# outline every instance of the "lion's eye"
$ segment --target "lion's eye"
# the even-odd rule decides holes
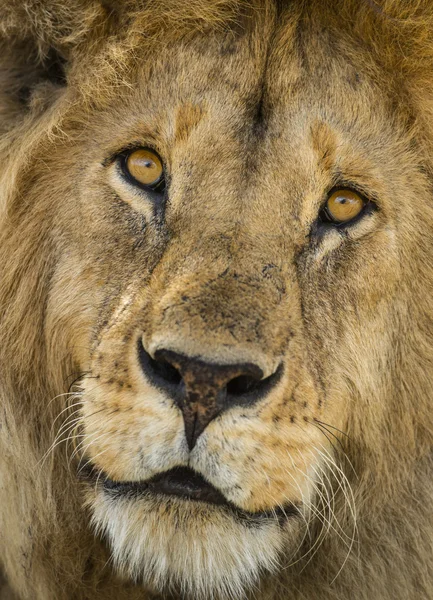
[[[333,192],[329,197],[323,210],[321,217],[325,217],[326,220],[336,224],[342,224],[350,222],[360,214],[366,205],[366,202],[359,194],[352,190],[342,189]]]
[[[162,192],[164,188],[164,170],[161,159],[154,151],[147,149],[138,149],[129,153],[124,160],[124,168],[129,177],[133,179],[135,183],[146,187],[155,191]]]

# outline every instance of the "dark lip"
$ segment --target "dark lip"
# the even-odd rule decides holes
[[[105,492],[113,498],[126,497],[142,497],[148,495],[163,495],[169,497],[178,497],[185,500],[197,501],[223,507],[239,519],[255,523],[268,519],[276,520],[282,523],[292,516],[298,514],[298,509],[295,505],[290,504],[267,511],[254,512],[244,511],[226,499],[224,495],[200,474],[188,467],[177,467],[156,475],[147,481],[113,481],[102,472],[90,467],[80,473],[88,480],[98,480]]]

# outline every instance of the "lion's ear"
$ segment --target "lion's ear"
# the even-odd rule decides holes
[[[26,104],[33,90],[42,83],[49,83],[59,87],[66,84],[68,70],[76,52],[88,44],[93,32],[96,33],[108,20],[112,9],[99,0],[0,0],[0,112],[4,107],[5,103],[10,106],[14,103]]]

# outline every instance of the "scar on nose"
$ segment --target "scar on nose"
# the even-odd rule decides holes
[[[188,138],[192,131],[202,119],[205,113],[203,106],[191,103],[185,103],[178,108],[176,116],[175,143],[185,142]]]

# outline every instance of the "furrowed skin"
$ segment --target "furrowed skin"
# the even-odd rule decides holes
[[[401,600],[433,597],[431,531],[433,202],[432,198],[433,18],[429,2],[287,1],[108,2],[47,0],[27,10],[19,0],[0,2],[0,135],[0,573],[0,600],[131,600],[256,598],[260,600]],[[133,178],[127,161],[136,149],[145,149],[163,170],[155,190]],[[330,222],[327,201],[337,190],[350,190],[363,208],[349,223]]]

